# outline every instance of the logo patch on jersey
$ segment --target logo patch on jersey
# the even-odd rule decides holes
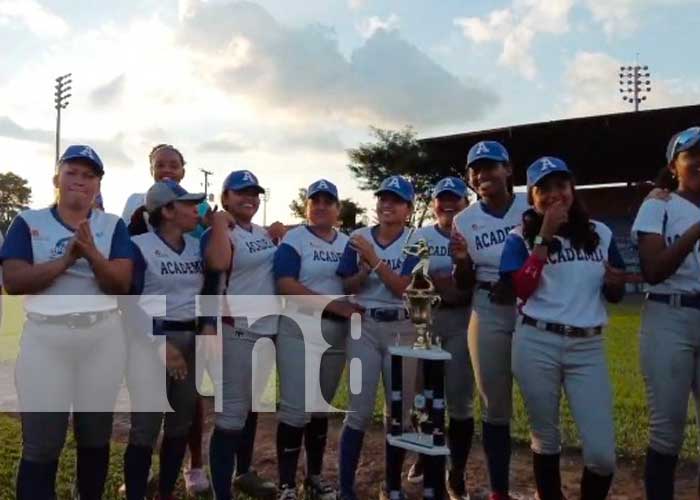
[[[38,229],[31,229],[31,237],[33,238],[35,238],[39,237],[40,233]]]
[[[65,252],[72,237],[66,237],[57,241],[53,248],[51,249],[50,254],[50,259],[54,259],[64,256]]]

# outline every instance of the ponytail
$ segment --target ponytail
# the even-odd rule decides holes
[[[664,166],[658,173],[655,179],[654,183],[654,187],[664,189],[670,191],[675,191],[678,187],[678,180],[667,166]]]

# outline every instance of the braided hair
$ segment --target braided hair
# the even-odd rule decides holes
[[[172,151],[177,154],[180,160],[183,167],[186,163],[182,154],[177,148],[169,144],[162,143],[164,144],[159,144],[153,147],[153,148],[149,154],[149,162],[152,168],[153,167],[156,155],[160,152],[166,150]]]

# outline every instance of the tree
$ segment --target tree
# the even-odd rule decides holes
[[[457,174],[452,168],[435,165],[417,138],[415,130],[410,126],[398,131],[386,130],[374,127],[369,127],[375,142],[361,144],[358,148],[347,150],[350,161],[349,167],[354,175],[360,182],[360,188],[366,190],[374,190],[378,188],[382,180],[391,175],[402,175],[412,180],[416,193],[416,202],[414,208],[414,220],[417,226],[421,226],[427,214],[430,201],[430,192],[434,184],[443,177]]]
[[[349,198],[340,199],[339,229],[343,232],[348,233],[361,225],[357,222],[357,218],[367,211]],[[306,188],[300,188],[298,192],[297,198],[290,203],[289,207],[295,217],[304,220],[306,219],[306,206],[307,192]]]
[[[31,189],[28,185],[28,181],[11,172],[6,173],[0,173],[0,230],[6,231],[10,223],[18,213],[28,208],[28,205],[31,199]]]

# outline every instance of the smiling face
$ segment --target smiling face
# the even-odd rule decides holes
[[[508,189],[508,179],[512,174],[512,170],[511,165],[492,160],[485,159],[478,160],[471,164],[468,170],[469,182],[472,188],[478,193],[480,197],[487,199],[499,194],[507,193]]]
[[[84,209],[92,207],[96,196],[100,191],[100,184],[101,180],[91,164],[87,162],[78,160],[73,160],[61,164],[57,175],[54,179],[54,185],[58,189],[60,203],[65,204],[75,209]]]
[[[574,200],[573,185],[571,176],[565,173],[554,173],[547,176],[534,186],[531,191],[534,210],[540,214],[544,214],[548,208],[555,203],[561,202],[567,211],[571,208]]]
[[[413,206],[394,193],[384,191],[380,193],[377,197],[376,213],[380,225],[403,224],[407,221],[410,216]]]
[[[438,223],[442,227],[451,227],[454,216],[465,208],[467,204],[465,198],[457,195],[457,194],[446,191],[439,194],[433,201],[433,211]]]
[[[337,222],[340,212],[340,206],[338,200],[326,193],[321,192],[314,195],[307,200],[306,209],[307,218],[311,225],[328,228],[335,226]]]
[[[151,163],[151,172],[156,182],[169,179],[179,183],[185,175],[184,165],[179,154],[171,148],[164,148],[157,151],[153,156]]]
[[[246,223],[251,221],[253,217],[258,211],[260,204],[260,193],[258,188],[252,187],[239,190],[228,190],[223,193],[222,198],[222,204],[236,219]]]
[[[673,161],[668,167],[677,178],[679,183],[679,188],[684,191],[695,193],[700,193],[700,145],[696,145],[688,150],[679,153]]]

